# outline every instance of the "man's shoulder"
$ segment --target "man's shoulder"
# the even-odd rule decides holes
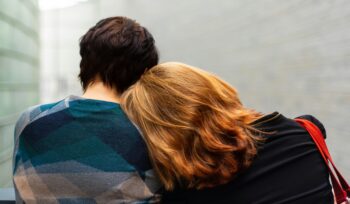
[[[22,122],[27,122],[28,123],[32,122],[37,119],[46,115],[59,111],[68,107],[66,103],[64,101],[66,100],[62,100],[52,103],[41,104],[30,107],[23,111],[18,121],[19,121],[22,119]],[[24,121],[23,120],[24,118],[26,120]]]
[[[15,138],[17,138],[21,133],[26,126],[38,119],[53,113],[64,109],[67,108],[67,104],[65,103],[65,99],[52,103],[40,104],[39,105],[31,106],[21,113],[16,123],[15,128]]]

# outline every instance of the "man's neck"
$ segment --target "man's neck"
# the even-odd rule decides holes
[[[115,89],[105,85],[103,82],[99,81],[95,81],[95,82],[89,85],[84,93],[82,97],[86,98],[91,99],[106,101],[118,103],[120,102],[120,99]]]

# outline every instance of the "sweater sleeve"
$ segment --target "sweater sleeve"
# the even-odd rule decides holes
[[[311,115],[303,115],[296,118],[305,119],[313,123],[320,129],[322,133],[324,138],[326,139],[327,136],[325,127],[324,126],[318,119]]]

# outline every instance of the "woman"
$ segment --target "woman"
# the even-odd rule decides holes
[[[156,66],[143,75],[139,81],[123,94],[122,105],[127,114],[141,130],[147,144],[152,162],[156,171],[166,190],[163,196],[163,203],[308,203],[333,203],[332,187],[329,182],[327,168],[311,138],[305,130],[293,120],[285,117],[277,112],[265,115],[245,107],[241,103],[235,89],[214,75],[188,65],[177,63],[165,63]],[[311,116],[302,117],[312,121],[325,133],[323,126],[318,120]]]

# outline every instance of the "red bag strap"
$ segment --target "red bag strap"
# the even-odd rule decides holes
[[[300,124],[300,125],[306,129],[315,143],[328,168],[330,174],[331,180],[335,195],[336,201],[338,204],[347,201],[347,195],[350,196],[350,189],[349,185],[346,181],[345,179],[338,170],[333,161],[326,144],[322,133],[318,127],[314,124],[306,119],[301,119],[299,118],[294,120]],[[331,167],[329,163],[332,165],[333,171]],[[334,174],[333,169],[336,172]]]

